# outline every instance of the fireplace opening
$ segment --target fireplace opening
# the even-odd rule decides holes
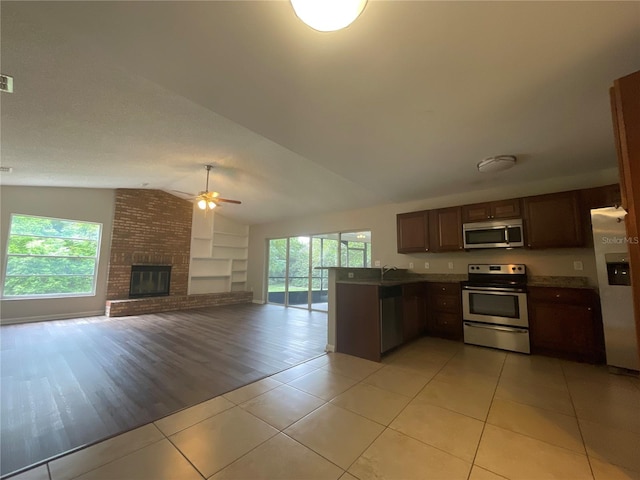
[[[169,295],[170,280],[171,272],[171,266],[165,265],[132,265],[130,285],[129,298],[134,298],[158,296],[165,296]]]

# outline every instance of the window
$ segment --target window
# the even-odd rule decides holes
[[[3,292],[3,297],[48,297],[90,295],[95,294],[96,275],[102,224],[14,214],[12,218],[7,246],[7,259]]]

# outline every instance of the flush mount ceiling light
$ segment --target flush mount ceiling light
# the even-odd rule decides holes
[[[500,155],[486,158],[478,163],[477,166],[478,171],[484,173],[492,173],[502,171],[510,168],[514,166],[516,162],[516,157],[512,155]]]
[[[317,31],[327,32],[339,30],[344,28],[351,24],[362,12],[368,0],[290,0],[296,15],[306,24]]]

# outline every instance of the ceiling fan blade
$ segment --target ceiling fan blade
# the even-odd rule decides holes
[[[183,195],[192,198],[196,198],[194,197],[198,196],[192,193],[185,192],[176,190],[172,190],[170,191],[181,195]]]
[[[240,204],[243,202],[236,200],[227,199],[223,198],[217,197],[215,199],[216,202],[223,202],[235,204]]]

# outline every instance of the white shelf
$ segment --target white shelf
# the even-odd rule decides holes
[[[242,283],[246,282],[246,276],[247,278],[246,272],[232,272],[231,279],[232,283]]]
[[[194,209],[192,224],[192,233],[189,293],[217,293],[242,290],[246,288],[248,246],[248,226],[239,224],[216,213],[205,215],[199,209]]]
[[[215,235],[224,235],[229,236],[246,238],[248,234],[244,233],[236,233],[219,231],[215,231]]]
[[[228,278],[207,278],[191,277],[190,292],[191,294],[214,293],[228,292],[230,288]]]
[[[229,275],[191,275],[191,278],[194,279],[203,279],[222,278],[229,278]]]
[[[213,256],[214,258],[234,260],[245,260],[247,256],[247,249],[242,249],[226,247],[222,247],[218,246],[213,248]]]

